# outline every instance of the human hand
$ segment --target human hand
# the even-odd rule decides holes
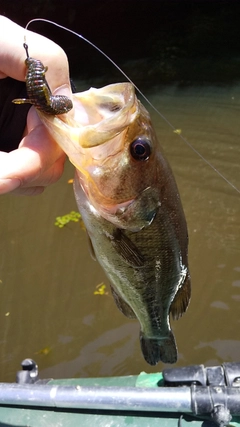
[[[11,192],[15,194],[26,195],[36,195],[42,193],[47,185],[54,183],[59,179],[63,171],[65,158],[64,153],[47,132],[44,126],[41,122],[35,108],[31,107],[28,113],[26,126],[24,134],[18,148],[8,153],[0,151],[0,194]],[[29,52],[31,57],[41,60],[44,65],[48,67],[47,76],[47,80],[54,95],[58,94],[65,95],[71,98],[71,94],[68,63],[66,55],[60,47],[50,40],[38,34],[26,30],[3,16],[0,16],[0,80],[8,76],[16,80],[25,81],[26,67],[25,63],[26,53],[23,47],[24,35],[26,35],[26,41],[29,47]],[[20,104],[17,108],[21,108]]]

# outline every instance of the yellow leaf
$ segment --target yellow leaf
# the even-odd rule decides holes
[[[183,132],[182,131],[181,129],[175,129],[173,132],[179,135]]]
[[[10,314],[10,312],[6,312],[5,315],[7,318]]]
[[[96,290],[94,291],[94,295],[108,295],[108,292],[106,290],[106,285],[102,282],[96,286]]]
[[[51,349],[48,345],[47,347],[46,347],[42,349],[37,352],[35,352],[35,354],[39,354],[48,355],[50,353]]]
[[[75,179],[69,179],[68,182],[68,184],[72,184],[74,180]]]

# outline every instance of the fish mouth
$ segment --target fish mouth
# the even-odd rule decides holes
[[[133,193],[126,198],[125,195],[120,199],[112,194],[112,191],[106,191],[105,178],[99,179],[100,170],[109,170],[108,161],[117,163],[118,154],[124,149],[125,137],[129,127],[137,118],[140,114],[139,103],[135,94],[135,90],[132,84],[128,83],[117,83],[99,89],[93,88],[73,95],[74,113],[57,116],[46,115],[38,110],[41,119],[53,138],[67,155],[77,171],[78,179],[83,190],[91,202],[92,206],[101,211],[105,218],[116,214],[121,215],[133,201]],[[110,183],[112,179],[109,173],[108,179]]]
[[[51,135],[56,141],[67,155],[76,168],[84,173],[85,166],[90,164],[91,159],[102,161],[109,156],[113,156],[121,149],[120,138],[118,138],[131,123],[135,120],[139,113],[138,104],[134,88],[129,82],[109,85],[99,89],[93,88],[73,95],[74,112],[74,116],[67,114],[60,117],[54,116],[50,116],[38,111],[41,119]],[[104,151],[102,149],[104,144]]]
[[[78,172],[78,177],[85,193],[96,204],[101,204],[103,210],[111,214],[118,212],[122,212],[132,201],[131,197],[127,200],[119,200],[117,204],[112,198],[108,196],[104,190],[103,186],[99,187],[96,177],[100,169],[105,167],[109,159],[114,159],[124,148],[125,135],[129,126],[140,115],[139,105],[133,85],[129,83],[117,83],[99,89],[93,88],[73,95],[74,115],[70,114],[66,114],[59,117],[47,115],[41,112],[39,114],[41,119],[51,135],[67,155],[72,163],[76,168]]]

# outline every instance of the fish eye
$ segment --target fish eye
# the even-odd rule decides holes
[[[151,149],[150,142],[148,139],[146,139],[139,137],[131,143],[130,148],[130,152],[132,156],[135,160],[144,161],[148,159],[151,153]]]

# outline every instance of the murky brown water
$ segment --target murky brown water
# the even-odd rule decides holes
[[[19,197],[8,195],[0,197],[0,323],[0,381],[14,381],[16,371],[25,357],[34,358],[39,365],[41,377],[86,377],[137,374],[141,371],[154,372],[161,370],[164,365],[160,363],[154,368],[147,365],[142,357],[138,338],[139,330],[138,322],[127,319],[117,310],[111,295],[94,295],[95,287],[106,279],[101,269],[90,257],[84,232],[77,223],[71,223],[63,229],[54,226],[55,217],[76,209],[72,186],[66,182],[74,175],[73,167],[67,162],[64,175],[60,181],[46,190],[44,194],[35,198]],[[190,239],[190,264],[192,279],[192,300],[187,314],[173,326],[179,350],[178,366],[198,363],[213,364],[240,360],[240,210],[239,195],[192,152],[162,119],[153,112],[152,117],[161,142],[174,171],[179,186],[188,223]],[[164,90],[155,88],[148,96],[154,104],[195,147],[236,186],[240,189],[240,86],[219,88],[215,87],[188,88],[180,90],[173,86]]]

